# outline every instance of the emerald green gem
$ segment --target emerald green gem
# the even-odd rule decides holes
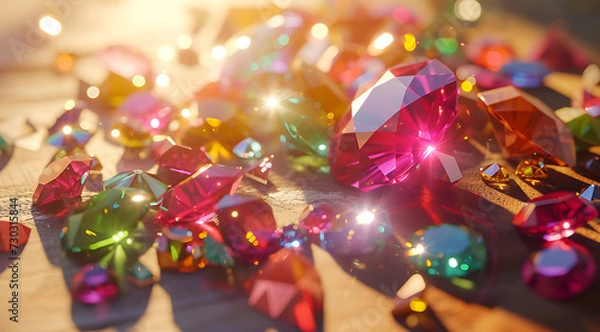
[[[322,108],[321,104],[303,96],[290,98],[280,102],[277,108],[285,129],[284,134],[280,137],[282,142],[290,149],[317,156],[323,157],[327,157],[329,153],[329,121],[327,117],[327,112]]]
[[[162,196],[167,190],[168,186],[151,175],[144,172],[142,170],[136,169],[137,170],[128,171],[120,173],[105,181],[103,186],[107,189],[118,187],[127,188],[133,188],[142,190],[150,194],[151,200],[150,205],[156,205],[160,203]]]
[[[564,122],[565,122],[569,130],[575,139],[576,145],[578,151],[583,151],[593,146],[600,145],[600,118],[592,117],[582,109],[565,107],[557,110],[555,114]]]
[[[98,262],[121,268],[130,262],[134,261],[150,247],[153,241],[152,232],[146,230],[143,220],[148,217],[149,205],[151,198],[150,194],[138,189],[126,188],[113,188],[100,193],[93,197],[69,218],[60,236],[63,247],[72,258],[89,262]],[[124,272],[117,269],[117,273]]]
[[[478,233],[463,226],[445,224],[434,226],[415,232],[407,244],[408,250],[408,257],[417,269],[431,275],[435,275],[450,278],[464,276],[474,271],[480,270],[484,268],[487,260],[487,249],[483,237]]]

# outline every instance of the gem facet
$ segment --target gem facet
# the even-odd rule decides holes
[[[596,185],[591,185],[586,188],[583,189],[579,196],[580,198],[585,199],[589,201],[592,201],[600,199],[600,186]]]
[[[268,176],[272,167],[272,161],[274,157],[272,154],[270,157],[267,157],[257,162],[253,165],[246,171],[245,176],[249,178],[258,182],[266,185],[268,182]]]
[[[536,184],[548,177],[548,171],[544,163],[543,158],[539,157],[533,157],[529,158],[526,158],[520,161],[514,173],[519,176],[523,180],[532,184]]]
[[[427,61],[393,68],[385,72],[372,86],[362,86],[349,110],[339,124],[331,151],[331,174],[340,181],[364,191],[369,191],[378,187],[395,184],[407,178],[411,169],[415,167],[434,150],[437,145],[442,141],[444,133],[455,119],[457,112],[457,87],[455,75],[437,60]]]
[[[478,233],[463,226],[445,224],[432,226],[415,232],[407,244],[408,250],[407,254],[409,258],[417,268],[425,274],[441,276],[446,278],[461,277],[473,272],[484,268],[487,260],[487,250],[485,242],[482,236]]]
[[[138,169],[130,171],[122,172],[103,182],[106,189],[110,189],[115,187],[130,188],[134,188],[142,190],[150,194],[151,196],[151,200],[150,204],[153,205],[159,204],[161,196],[166,192],[168,186],[155,178],[151,175],[144,172]]]
[[[119,286],[117,282],[117,278],[111,270],[98,265],[87,264],[80,269],[71,280],[71,291],[73,298],[79,302],[86,304],[98,304],[107,302],[115,298],[119,295]]]
[[[538,294],[543,297],[555,300],[561,300],[569,298],[579,294],[586,290],[593,282],[596,272],[596,266],[587,249],[568,240],[552,241],[545,244],[544,248],[532,254],[523,266],[522,275],[523,279],[528,286]]]
[[[132,284],[138,287],[146,287],[151,285],[155,283],[156,279],[152,273],[148,270],[146,266],[136,261],[130,269],[127,277],[127,281]]]
[[[203,149],[197,149],[179,145],[173,145],[160,156],[156,159],[156,163],[160,166],[157,172],[157,178],[166,183],[173,185],[178,183],[190,176],[204,166],[211,164],[212,162]]]
[[[300,219],[299,225],[307,230],[311,234],[319,234],[328,231],[332,226],[332,221],[336,218],[336,214],[330,206],[325,204],[322,204],[317,206],[311,205],[307,206],[302,213],[299,219]]]
[[[126,117],[128,120],[136,123],[150,133],[156,133],[166,128],[171,121],[174,110],[173,106],[148,92],[140,92],[129,95],[123,102],[118,109],[119,115]]]
[[[317,316],[322,315],[323,301],[323,293],[319,276],[310,262],[295,251],[288,249],[282,249],[270,257],[261,268],[261,272],[254,281],[248,299],[248,303],[252,308],[265,314],[273,319],[277,319],[296,326],[303,331],[317,331]]]
[[[554,114],[565,123],[576,141],[578,150],[581,151],[593,146],[600,145],[600,119],[580,108],[572,108],[567,107],[559,109]]]
[[[540,101],[511,86],[500,88],[479,93],[479,97],[486,104],[497,140],[506,158],[519,158],[525,156],[538,154],[559,165],[575,165],[575,146],[574,141],[566,125],[556,117],[551,109]]]
[[[36,189],[33,196],[33,203],[40,206],[45,205],[63,199],[69,199],[79,197],[83,190],[86,179],[90,171],[92,161],[89,156],[82,154],[77,154],[63,157],[58,160],[51,163],[45,168],[40,176]]]
[[[552,241],[568,237],[574,234],[575,230],[598,216],[598,212],[588,201],[581,199],[571,192],[562,191],[546,194],[537,198],[533,199],[523,207],[521,211],[514,216],[513,225],[521,231],[530,235],[541,235],[546,241]]]
[[[164,223],[191,221],[207,217],[216,211],[216,203],[224,196],[228,194],[232,195],[236,190],[242,178],[242,172],[238,169],[221,165],[207,165],[185,180],[169,189],[164,195],[162,204],[156,218],[159,222]]]
[[[19,251],[17,247],[23,246],[27,243],[31,230],[29,227],[25,226],[20,223],[11,222],[7,221],[0,221],[0,253],[12,253],[12,256],[17,256],[20,250]]]
[[[262,147],[260,143],[252,138],[249,137],[244,139],[233,148],[233,152],[239,157],[245,159],[260,158],[262,155]]]

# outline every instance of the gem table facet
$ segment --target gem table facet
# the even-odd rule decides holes
[[[73,298],[77,301],[86,304],[98,304],[107,302],[115,298],[119,295],[119,287],[116,276],[111,270],[95,264],[87,264],[80,269],[71,280],[71,285],[70,287]]]
[[[38,184],[33,195],[33,203],[40,206],[46,205],[63,199],[67,200],[81,196],[85,182],[90,171],[92,161],[90,157],[84,154],[77,154],[63,157],[58,160],[51,163],[45,168],[39,178]]]
[[[130,171],[122,172],[103,182],[105,189],[110,189],[115,187],[130,188],[134,188],[142,190],[150,194],[151,196],[151,200],[150,204],[153,205],[160,203],[160,199],[167,190],[168,186],[155,178],[155,177],[142,171],[142,170],[137,169]]]
[[[242,178],[242,171],[236,168],[220,165],[207,165],[185,180],[169,189],[164,195],[162,204],[156,218],[160,222],[164,224],[173,222],[194,221],[200,218],[204,218],[209,216],[216,211],[216,203],[227,194],[232,195],[236,190]]]
[[[588,250],[581,246],[568,240],[561,240],[547,243],[544,248],[532,254],[523,266],[522,277],[525,283],[538,294],[543,297],[555,300],[562,300],[570,298],[583,292],[592,284],[596,274],[596,265]]]
[[[434,150],[436,146],[442,142],[444,133],[456,118],[457,110],[457,87],[456,78],[452,72],[437,60],[428,61],[405,65],[389,69],[371,85],[362,86],[346,114],[338,125],[337,132],[331,147],[331,174],[339,181],[364,191],[369,191],[382,186],[393,185],[406,179],[411,169],[415,167]]]
[[[519,176],[523,180],[532,184],[536,184],[543,180],[548,178],[548,171],[544,162],[543,158],[539,157],[529,157],[531,158],[526,158],[520,161],[514,173]]]
[[[498,163],[493,163],[480,169],[480,174],[482,179],[486,184],[499,189],[503,189],[507,186],[509,181],[510,181],[509,174],[505,167]]]
[[[520,212],[515,215],[512,223],[518,229],[524,233],[531,235],[541,236],[548,241],[552,241],[568,237],[574,234],[575,230],[598,216],[598,212],[590,202],[580,198],[570,192],[562,191],[560,192],[553,192],[534,199],[525,205]]]
[[[487,257],[487,250],[485,242],[481,234],[462,226],[446,224],[442,224],[429,227],[418,231],[413,234],[407,244],[408,249],[407,253],[408,257],[419,270],[430,275],[441,276],[447,278],[458,277],[462,277],[472,272],[485,268]]]
[[[506,158],[519,158],[537,154],[554,163],[561,165],[575,165],[575,146],[573,138],[568,128],[560,119],[556,117],[551,109],[540,101],[511,86],[500,88],[479,93],[481,99],[487,107],[497,140]]]

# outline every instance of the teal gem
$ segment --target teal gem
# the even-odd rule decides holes
[[[148,270],[146,266],[139,262],[135,262],[129,270],[129,274],[127,278],[127,281],[132,284],[139,287],[144,287],[149,286],[155,283],[156,279],[152,273]]]
[[[231,251],[223,244],[216,241],[210,236],[207,236],[204,240],[204,246],[206,258],[209,262],[218,265],[225,267],[230,267],[234,266],[235,262],[231,255]]]
[[[480,270],[484,268],[487,260],[487,251],[484,239],[480,234],[463,226],[444,224],[432,226],[415,232],[407,243],[408,251],[407,250],[408,257],[418,270],[428,274],[445,277],[445,278],[462,277],[474,271]]]
[[[122,172],[103,182],[106,189],[118,187],[127,188],[133,188],[142,190],[150,194],[151,198],[150,205],[156,205],[160,203],[162,196],[167,190],[168,186],[154,177],[154,176],[144,172],[138,169],[130,171]]]

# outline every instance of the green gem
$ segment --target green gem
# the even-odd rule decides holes
[[[68,220],[61,234],[61,240],[63,247],[71,257],[88,262],[99,262],[105,264],[110,264],[116,267],[123,267],[129,262],[134,261],[152,245],[152,232],[147,231],[142,221],[147,217],[151,195],[141,190],[129,188],[113,188],[97,194],[72,216]]]
[[[450,278],[464,276],[474,271],[480,270],[484,268],[487,260],[487,250],[483,237],[478,233],[463,226],[446,224],[433,226],[426,229],[415,232],[407,244],[409,248],[408,252],[408,256],[417,269],[424,271],[431,275],[435,275]]]
[[[312,155],[323,157],[327,157],[329,153],[329,121],[327,118],[327,112],[317,103],[310,99],[303,97],[295,97],[280,102],[278,109],[285,131],[280,140],[289,148]]]
[[[211,237],[207,236],[204,240],[204,247],[206,255],[206,259],[211,263],[220,265],[226,267],[231,267],[235,264],[233,259],[230,253],[227,249],[223,244],[216,241]]]
[[[141,287],[145,287],[153,284],[156,282],[156,278],[154,276],[144,265],[139,262],[135,262],[129,271],[129,274],[127,280],[136,286]]]
[[[133,188],[142,190],[150,194],[151,198],[150,206],[159,204],[162,199],[162,195],[166,192],[168,186],[151,175],[144,172],[142,170],[136,169],[137,170],[128,171],[120,173],[109,179],[104,182],[104,187],[107,189],[118,187],[125,188]]]
[[[558,110],[554,113],[564,122],[565,122],[569,130],[572,134],[576,142],[577,150],[579,151],[583,151],[593,146],[600,145],[600,118],[592,117],[582,109],[565,107]]]

